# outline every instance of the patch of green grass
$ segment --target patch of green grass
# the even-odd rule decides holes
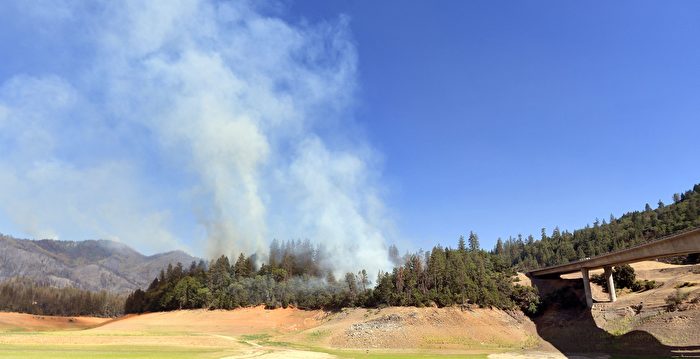
[[[528,349],[537,347],[540,343],[540,338],[535,335],[528,335],[526,340],[522,343],[522,349]]]
[[[632,324],[636,319],[632,317],[624,317],[617,320],[610,322],[612,323],[609,327],[608,332],[614,336],[618,337],[623,335],[627,333],[631,330],[633,326]]]
[[[297,347],[293,344],[289,342],[277,341],[266,341],[262,343],[265,345],[278,347],[287,348],[293,348]]]
[[[265,333],[259,333],[257,334],[252,334],[242,335],[238,338],[243,341],[265,341],[270,339],[272,335]]]
[[[61,331],[25,331],[3,332],[2,334],[17,336],[50,336],[54,337],[77,336],[100,337],[133,337],[156,336],[198,336],[202,334],[192,333],[184,331],[159,331],[155,330],[145,331],[112,331],[104,332],[79,330],[81,331],[67,330]]]
[[[329,354],[335,355],[344,359],[422,359],[429,358],[462,359],[482,359],[487,358],[487,354],[449,354],[441,355],[433,353],[390,353],[386,352],[360,351],[323,351]]]
[[[0,357],[12,359],[26,359],[41,358],[64,359],[101,358],[120,358],[131,359],[139,358],[150,359],[171,358],[176,359],[183,358],[218,358],[225,355],[234,353],[215,348],[175,348],[164,346],[122,346],[112,345],[90,346],[24,345],[2,345],[0,348]]]
[[[252,342],[259,345],[268,346],[273,346],[287,348],[293,347],[293,344],[291,343],[279,341],[272,341],[272,335],[265,333],[258,333],[260,334],[241,335],[239,338],[239,342],[241,343],[250,345]]]
[[[438,345],[447,345],[454,344],[452,345],[473,346],[481,346],[481,344],[475,341],[470,338],[457,336],[428,336],[423,339],[424,343],[429,346]]]
[[[428,358],[463,359],[480,359],[487,358],[487,354],[447,354],[425,353],[420,352],[416,353],[401,353],[373,350],[344,350],[305,345],[295,343],[270,341],[264,343],[264,345],[282,347],[292,349],[307,351],[320,352],[334,355],[342,359],[423,359]]]
[[[16,327],[7,327],[0,330],[0,334],[10,333],[12,334],[25,332],[26,331],[24,328]]]
[[[452,346],[456,345],[468,349],[483,349],[487,350],[498,349],[517,349],[521,346],[517,343],[509,342],[493,339],[483,342],[474,340],[468,337],[460,336],[429,336],[424,338],[422,347],[427,349],[434,348],[440,348],[446,346]],[[527,345],[525,342],[523,345]]]
[[[330,330],[314,330],[316,331],[312,331],[306,335],[306,339],[311,342],[317,342],[331,334]]]

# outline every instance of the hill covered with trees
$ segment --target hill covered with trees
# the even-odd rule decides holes
[[[535,313],[540,299],[534,289],[513,285],[512,278],[516,269],[526,269],[564,263],[632,246],[670,234],[700,226],[700,184],[689,191],[673,196],[674,202],[668,206],[659,201],[656,210],[647,205],[644,211],[634,211],[617,218],[594,222],[592,226],[571,232],[555,229],[550,236],[543,229],[539,241],[533,237],[499,240],[493,250],[488,252],[480,249],[478,236],[471,232],[467,239],[460,238],[456,249],[436,246],[427,252],[408,254],[400,258],[396,247],[390,247],[389,257],[397,266],[390,272],[379,272],[374,279],[363,270],[336,278],[331,269],[324,267],[324,250],[306,241],[271,242],[269,262],[256,269],[254,256],[240,255],[233,264],[225,255],[208,264],[202,261],[185,268],[179,264],[161,272],[145,291],[138,289],[127,298],[125,309],[127,313],[195,308],[218,308],[223,309],[264,304],[269,307],[287,307],[336,309],[341,307],[418,306],[434,305],[443,306],[472,304],[505,309],[519,307],[527,312]]]
[[[269,307],[287,307],[337,309],[345,307],[411,306],[469,304],[509,309],[520,305],[529,306],[538,299],[531,289],[512,286],[511,276],[515,273],[496,256],[480,249],[477,235],[472,233],[467,243],[462,237],[456,249],[436,247],[428,253],[407,255],[403,265],[398,266],[389,273],[378,273],[375,287],[369,274],[362,270],[357,273],[347,273],[337,280],[331,271],[323,271],[321,264],[323,260],[316,255],[323,252],[306,242],[290,241],[281,245],[275,241],[271,246],[269,263],[255,271],[252,258],[242,254],[232,264],[226,256],[222,256],[207,267],[204,262],[193,263],[186,269],[181,265],[171,266],[160,274],[145,291],[137,290],[127,298],[125,309],[127,313],[195,308],[229,309],[244,306],[265,305]]]
[[[562,232],[556,227],[550,236],[542,229],[541,236],[538,241],[531,235],[524,239],[520,236],[503,241],[499,238],[493,252],[508,264],[524,270],[553,265],[561,264],[626,248],[640,244],[668,235],[700,226],[700,184],[696,184],[691,190],[673,195],[673,204],[667,205],[660,200],[654,210],[648,203],[643,211],[633,211],[616,218],[612,214],[608,220],[594,220],[593,225],[571,232]]]
[[[123,313],[124,296],[110,293],[103,291],[95,292],[68,287],[64,288],[51,287],[48,283],[36,282],[26,278],[16,278],[0,284],[0,311],[7,311],[41,315],[113,317]]]

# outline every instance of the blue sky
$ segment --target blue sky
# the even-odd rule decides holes
[[[480,235],[483,245],[491,247],[497,237],[533,233],[537,239],[541,227],[576,229],[603,218],[642,208],[647,201],[654,206],[659,199],[669,203],[672,193],[687,190],[700,181],[700,149],[697,138],[700,128],[700,25],[697,19],[700,4],[690,1],[670,2],[646,1],[597,2],[411,1],[321,1],[293,3],[294,16],[315,20],[343,13],[352,18],[350,25],[358,47],[361,90],[358,117],[365,125],[372,142],[384,155],[385,174],[392,185],[390,201],[400,214],[398,221],[403,236],[427,248],[436,242],[452,244],[459,234],[474,230]]]
[[[389,242],[410,249],[454,244],[459,235],[475,230],[489,249],[498,237],[538,234],[541,227],[571,229],[664,200],[700,181],[698,134],[700,130],[700,24],[694,16],[700,9],[698,2],[549,2],[449,1],[445,2],[289,1],[278,3],[215,3],[208,0],[138,4],[56,2],[52,7],[10,1],[0,5],[0,146],[0,231],[22,237],[71,239],[108,238],[122,241],[148,253],[180,247],[198,255],[263,250],[269,238],[311,238],[338,254],[340,267],[386,268],[382,247]]]

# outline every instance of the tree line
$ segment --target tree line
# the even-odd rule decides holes
[[[531,235],[524,239],[520,236],[503,241],[499,238],[493,250],[487,252],[480,248],[478,235],[471,232],[467,239],[461,237],[455,249],[436,246],[429,251],[400,256],[396,246],[389,247],[389,258],[396,266],[391,272],[378,272],[373,283],[367,272],[349,273],[338,279],[327,265],[328,259],[322,246],[314,246],[308,241],[273,241],[270,246],[268,262],[255,269],[255,256],[240,255],[234,264],[225,255],[209,263],[193,263],[186,269],[180,264],[169,267],[158,276],[145,291],[137,290],[127,298],[125,308],[126,313],[196,308],[228,309],[262,304],[272,308],[291,306],[313,309],[335,309],[347,307],[478,305],[506,309],[518,307],[529,313],[537,312],[540,300],[535,289],[512,284],[515,271],[565,263],[637,245],[662,236],[700,226],[700,183],[691,190],[673,197],[673,204],[666,205],[660,201],[654,210],[647,204],[644,211],[632,211],[616,219],[612,214],[608,220],[597,220],[590,226],[571,232],[555,229],[549,236],[543,228],[539,241]],[[690,256],[687,260],[696,260],[697,256]]]
[[[521,235],[504,241],[499,238],[492,252],[509,264],[523,270],[566,263],[603,254],[641,244],[657,238],[700,226],[700,184],[696,184],[691,190],[673,195],[671,205],[666,205],[660,200],[654,210],[648,203],[643,211],[633,211],[616,218],[611,214],[608,221],[596,219],[593,224],[572,232],[554,229],[550,236],[543,227],[539,241],[531,235],[524,239]],[[680,260],[693,262],[698,260],[696,254]]]
[[[124,296],[112,294],[105,291],[93,292],[70,287],[62,288],[53,287],[46,283],[37,282],[24,278],[13,278],[0,284],[0,311],[7,311],[41,315],[74,316],[88,316],[113,317],[123,314],[124,304]]]
[[[466,238],[460,238],[456,248],[436,246],[429,251],[400,255],[397,246],[388,247],[389,258],[395,267],[391,271],[372,274],[362,270],[336,277],[330,264],[330,258],[322,245],[314,245],[309,241],[274,241],[270,244],[268,262],[256,267],[257,256],[241,254],[232,262],[225,255],[209,262],[194,262],[185,268],[182,264],[170,265],[162,271],[145,290],[138,289],[125,298],[104,292],[91,292],[73,288],[55,288],[26,279],[14,279],[0,284],[0,310],[50,315],[82,315],[115,316],[123,312],[136,313],[199,308],[224,309],[260,305],[271,308],[292,306],[309,309],[335,309],[350,307],[475,305],[508,309],[519,307],[529,314],[537,311],[540,301],[536,291],[513,283],[514,271],[565,263],[636,245],[665,235],[700,226],[700,183],[691,190],[673,196],[673,203],[666,205],[660,201],[654,210],[647,204],[644,210],[629,212],[618,218],[611,215],[609,220],[596,220],[593,224],[572,232],[555,229],[549,236],[543,228],[539,241],[532,236],[498,240],[493,250],[487,251],[480,248],[478,236],[473,232]],[[682,260],[697,261],[696,255]]]
[[[234,264],[224,255],[207,265],[203,260],[186,268],[180,264],[170,266],[159,274],[145,291],[138,289],[129,295],[125,304],[125,313],[136,313],[200,308],[223,309],[262,305],[271,308],[292,306],[300,308],[333,310],[348,307],[421,306],[431,305],[444,306],[468,304],[506,309],[521,307],[527,310],[537,305],[538,297],[533,289],[511,285],[513,272],[502,259],[479,248],[478,235],[471,233],[468,242],[461,237],[456,249],[435,247],[429,252],[405,255],[402,264],[391,271],[377,273],[376,286],[365,269],[336,278],[332,271],[324,269],[323,251],[307,242],[291,241],[283,243],[275,241],[271,244],[269,261],[256,270],[253,258],[241,253]]]
[[[511,266],[498,256],[480,249],[478,236],[472,231],[467,240],[460,238],[456,249],[444,248],[439,245],[423,255],[415,254],[406,256],[404,265],[397,267],[390,273],[379,274],[376,288],[370,293],[374,295],[374,301],[365,303],[366,306],[388,305],[395,306],[421,306],[436,305],[442,307],[447,306],[472,304],[484,307],[493,307],[503,309],[512,309],[518,307],[527,313],[534,314],[539,307],[539,297],[535,288],[522,286],[512,283],[515,272]]]

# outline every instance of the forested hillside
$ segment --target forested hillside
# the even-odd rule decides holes
[[[328,309],[357,306],[372,307],[389,305],[396,306],[443,306],[473,304],[490,307],[507,308],[519,307],[527,312],[536,312],[539,301],[537,294],[532,289],[513,285],[512,280],[515,268],[523,269],[557,264],[601,254],[631,246],[700,225],[700,185],[696,185],[692,191],[674,195],[674,203],[667,206],[660,202],[655,210],[647,205],[644,211],[630,212],[618,218],[611,217],[608,221],[595,221],[593,225],[570,233],[555,229],[550,237],[543,228],[540,240],[529,237],[498,241],[494,251],[488,252],[480,249],[478,236],[471,232],[467,240],[461,237],[455,249],[436,246],[431,251],[405,255],[400,259],[396,247],[390,247],[389,257],[397,266],[389,273],[380,273],[375,277],[363,270],[356,273],[347,273],[341,278],[335,278],[331,268],[324,267],[324,251],[307,241],[271,242],[269,262],[256,269],[254,258],[241,254],[233,264],[225,255],[210,263],[194,262],[187,268],[179,264],[164,271],[153,281],[146,291],[137,290],[128,297],[125,310],[130,313],[188,308],[230,308],[264,304],[271,307],[294,305],[303,308],[324,308]]]
[[[537,296],[529,289],[511,286],[512,271],[496,256],[479,249],[478,237],[471,233],[468,245],[462,237],[456,249],[436,247],[429,253],[406,256],[405,263],[389,273],[379,273],[375,288],[369,274],[362,270],[357,273],[347,273],[337,280],[331,271],[324,272],[318,253],[323,253],[306,242],[290,241],[281,246],[276,242],[272,243],[270,262],[255,270],[252,259],[241,254],[233,264],[226,256],[221,256],[207,268],[204,262],[192,263],[188,268],[178,265],[161,272],[146,291],[137,290],[128,297],[125,308],[127,313],[195,308],[207,308],[226,309],[264,304],[269,307],[289,306],[331,309],[356,306],[373,307],[391,305],[408,306],[471,304],[502,308],[513,308],[518,305],[528,309],[536,305]]]
[[[562,232],[556,227],[550,236],[542,229],[540,240],[537,240],[531,235],[524,239],[520,236],[503,241],[499,238],[493,252],[510,264],[522,269],[528,269],[565,263],[602,254],[640,244],[660,237],[700,226],[700,184],[696,184],[693,189],[684,193],[673,195],[673,203],[666,205],[660,200],[654,210],[648,203],[643,211],[632,211],[616,219],[612,214],[608,220],[595,220],[592,226],[570,232],[566,231]]]
[[[53,288],[46,283],[36,282],[25,278],[23,279],[15,279],[0,283],[0,311],[5,311],[44,315],[75,316],[91,316],[112,317],[123,314],[124,296],[117,295],[104,291],[94,292],[72,288]]]

